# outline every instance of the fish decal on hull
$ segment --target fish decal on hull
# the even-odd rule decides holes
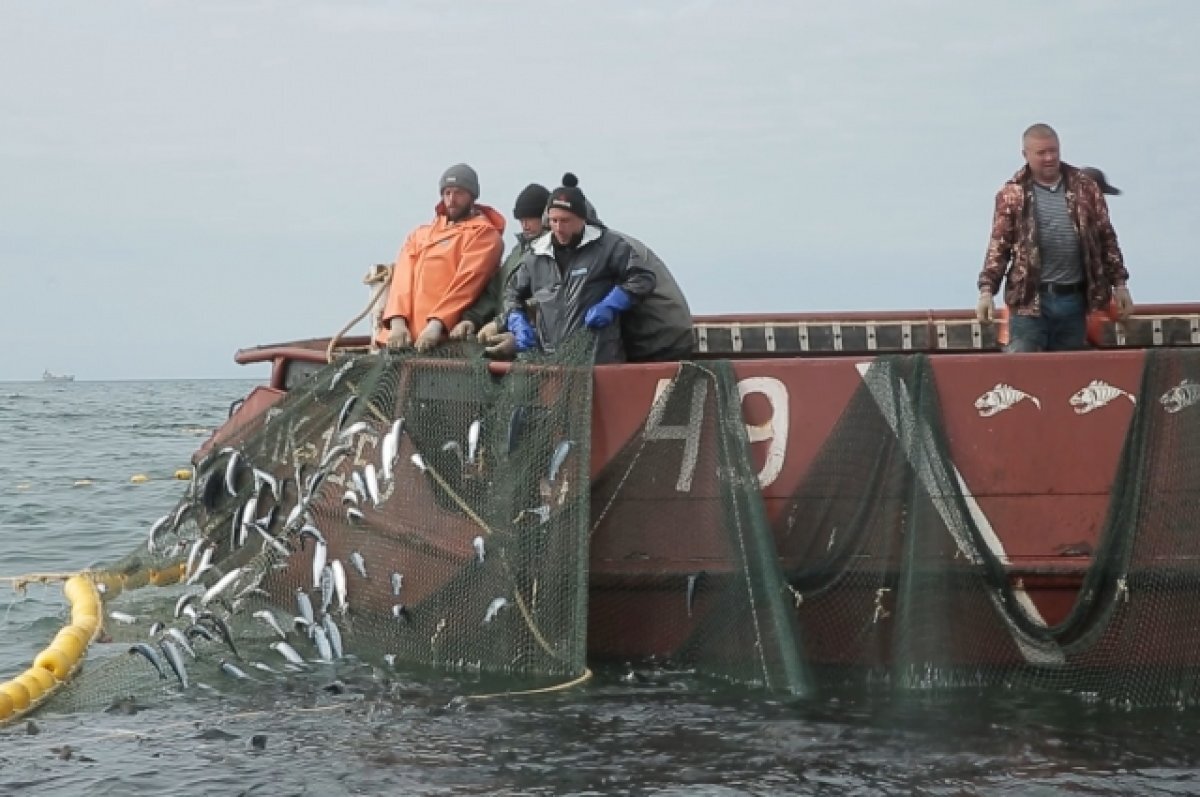
[[[1168,390],[1159,398],[1159,402],[1167,413],[1174,414],[1200,402],[1200,384],[1189,379],[1185,378],[1176,386]]]
[[[1117,398],[1123,397],[1129,400],[1131,404],[1136,404],[1136,398],[1127,391],[1101,380],[1093,380],[1070,397],[1069,402],[1076,414],[1086,414],[1107,405]]]
[[[990,417],[1007,410],[1024,400],[1030,400],[1040,411],[1040,400],[1034,396],[1005,383],[997,383],[993,388],[984,393],[975,401],[974,406],[981,417]]]

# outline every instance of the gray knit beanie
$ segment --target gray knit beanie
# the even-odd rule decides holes
[[[449,187],[457,187],[466,190],[474,199],[478,199],[480,192],[479,179],[474,169],[465,163],[461,163],[449,167],[443,174],[439,182],[439,191],[443,191]]]

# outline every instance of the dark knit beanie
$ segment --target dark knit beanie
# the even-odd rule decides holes
[[[586,197],[578,187],[578,179],[573,173],[566,173],[563,178],[563,186],[556,189],[550,196],[548,208],[557,208],[568,211],[586,220],[588,216],[588,203]]]
[[[516,199],[513,214],[515,219],[540,218],[544,215],[550,196],[550,191],[542,185],[533,183],[521,191]]]

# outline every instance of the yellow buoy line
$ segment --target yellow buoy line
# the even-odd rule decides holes
[[[88,576],[77,574],[66,578],[63,583],[63,593],[71,607],[71,621],[61,629],[48,646],[36,656],[31,667],[21,674],[0,684],[0,725],[18,719],[34,710],[69,681],[82,664],[88,647],[101,629],[101,597],[96,585]],[[57,574],[41,574],[45,579],[36,578],[40,574],[34,574],[33,582],[41,579],[44,583]]]
[[[77,488],[94,486],[99,484],[127,483],[136,485],[162,481],[190,481],[193,476],[193,471],[189,468],[180,468],[170,473],[157,474],[141,473],[135,473],[126,481],[119,481],[103,478],[86,477],[70,479],[70,486]],[[22,481],[15,484],[12,489],[19,491],[33,490],[34,486],[32,482]]]

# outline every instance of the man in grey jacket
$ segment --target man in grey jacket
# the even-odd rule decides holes
[[[551,231],[535,240],[505,287],[502,315],[506,329],[514,335],[518,352],[541,347],[552,352],[571,335],[586,327],[596,333],[595,363],[600,364],[627,361],[621,330],[620,317],[645,299],[655,289],[656,275],[635,254],[632,247],[620,236],[588,223],[587,199],[576,185],[564,185],[551,193],[547,213]],[[537,302],[537,331],[529,322],[527,311],[530,300]]]

